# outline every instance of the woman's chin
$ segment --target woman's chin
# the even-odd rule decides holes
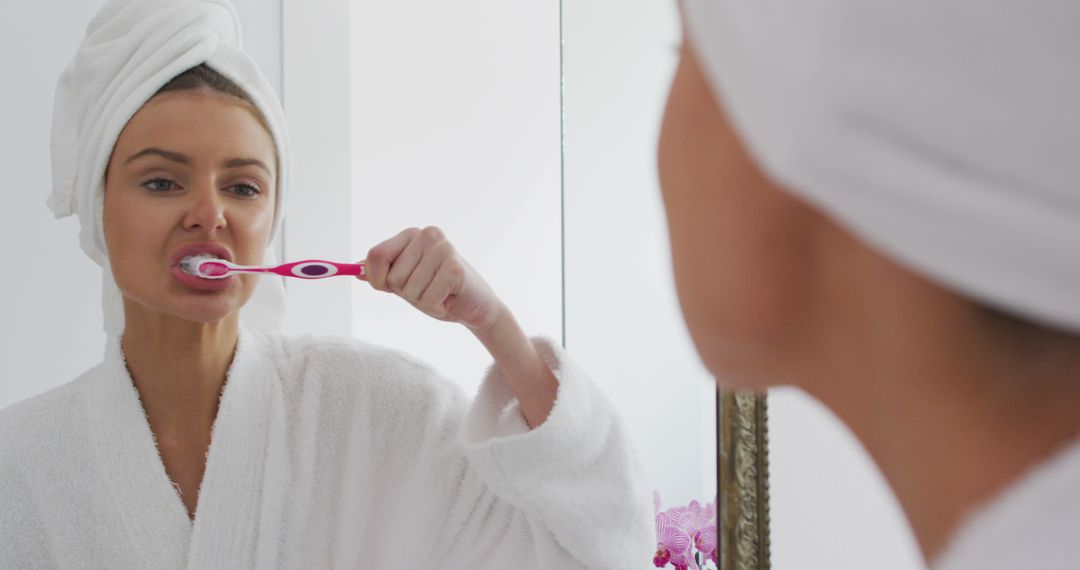
[[[707,336],[698,334],[692,337],[702,363],[715,380],[718,388],[739,391],[763,391],[772,386],[783,383],[774,378],[770,363],[773,355],[768,351],[751,343],[741,343],[729,338],[718,336]]]
[[[212,323],[220,321],[236,313],[246,302],[250,295],[244,295],[244,291],[238,287],[216,292],[203,292],[189,293],[169,300],[167,313],[185,320],[198,323]]]
[[[239,311],[248,298],[241,295],[239,290],[236,294],[219,296],[214,298],[192,299],[186,299],[179,307],[178,316],[192,321],[206,323],[215,322],[225,318]]]
[[[178,316],[193,323],[204,324],[211,324],[219,322],[226,319],[234,314],[237,311],[230,311],[226,312],[210,312],[190,313]]]

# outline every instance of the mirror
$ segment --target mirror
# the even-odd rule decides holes
[[[513,5],[492,0],[463,5],[429,2],[425,18],[416,18],[416,6],[284,0],[281,4],[237,1],[247,49],[282,98],[290,124],[294,156],[290,210],[278,251],[283,259],[362,259],[368,248],[408,226],[438,225],[509,305],[528,333],[547,336],[563,344],[610,398],[623,417],[652,487],[660,493],[664,508],[714,500],[717,480],[714,383],[698,362],[681,322],[670,276],[663,215],[655,180],[654,140],[678,34],[675,12],[640,13],[638,25],[659,15],[664,29],[652,37],[670,48],[650,55],[647,66],[633,65],[642,48],[626,41],[627,57],[613,58],[580,13],[554,3]],[[24,82],[4,95],[4,178],[13,187],[0,242],[9,260],[26,256],[25,243],[34,243],[34,256],[50,260],[33,279],[7,281],[4,287],[9,326],[5,331],[0,408],[68,382],[101,360],[100,270],[77,249],[77,220],[54,221],[43,203],[50,184],[49,139],[54,84],[102,2],[67,2],[58,20],[55,6],[3,5],[3,63]],[[286,282],[290,300],[289,333],[345,334],[406,351],[426,361],[470,393],[475,391],[491,357],[461,329],[427,318],[397,299],[345,281]],[[31,62],[14,56],[30,42],[48,47]]]

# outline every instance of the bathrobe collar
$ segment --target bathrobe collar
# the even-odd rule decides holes
[[[1076,529],[1080,527],[1080,493],[1076,484],[1080,479],[1080,440],[1073,440],[1049,459],[1035,467],[992,499],[970,514],[951,540],[949,545],[931,567],[938,570],[1038,568],[1042,570],[1074,569],[1080,556],[1080,543],[1075,539]]]
[[[258,336],[241,327],[236,352],[225,384],[214,423],[194,523],[190,519],[176,489],[167,475],[137,391],[123,361],[119,339],[109,339],[106,356],[90,394],[91,441],[101,462],[88,468],[101,470],[121,513],[119,522],[130,538],[145,545],[145,550],[161,552],[162,560],[186,561],[186,568],[215,568],[264,567],[255,555],[275,559],[287,478],[285,409],[279,378]]]

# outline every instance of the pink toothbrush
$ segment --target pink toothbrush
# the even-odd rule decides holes
[[[275,266],[243,266],[206,254],[186,256],[178,263],[181,270],[192,275],[208,279],[221,279],[237,273],[272,273],[283,276],[307,279],[319,279],[335,276],[365,276],[365,263],[339,263],[320,260],[307,260],[288,263]]]

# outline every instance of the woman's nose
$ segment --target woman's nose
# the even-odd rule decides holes
[[[190,194],[192,199],[185,214],[184,227],[189,230],[200,230],[207,233],[222,229],[227,225],[224,201],[217,190],[211,186],[201,185]]]

